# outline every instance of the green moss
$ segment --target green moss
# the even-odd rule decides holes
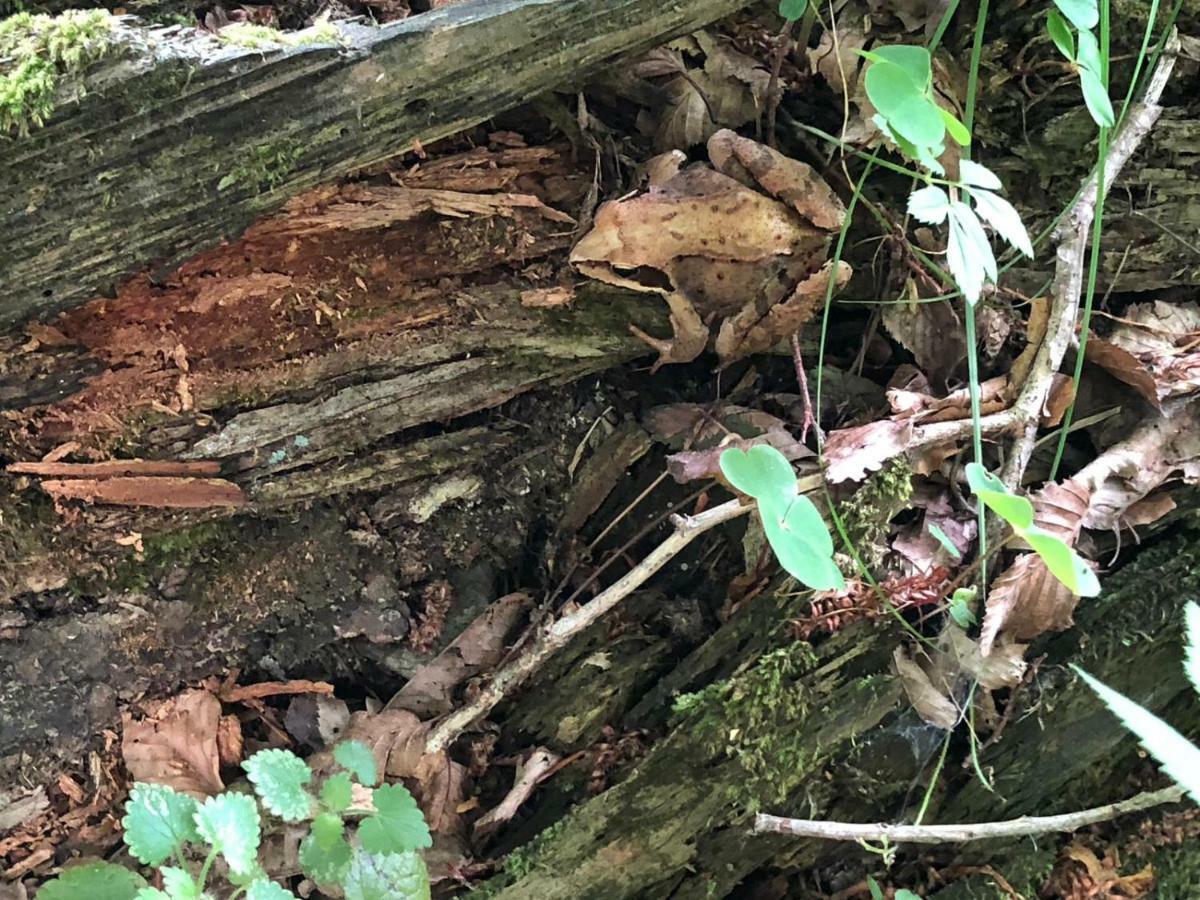
[[[186,565],[222,539],[230,523],[222,521],[210,521],[173,531],[145,537],[141,553],[132,551],[116,565],[110,576],[102,582],[106,591],[143,591],[170,565]],[[68,585],[68,590],[77,595],[89,595],[97,589],[92,576],[75,578]]]
[[[844,522],[852,544],[868,565],[874,567],[879,566],[886,552],[890,519],[909,506],[912,492],[912,471],[905,457],[902,455],[891,460],[869,478],[853,496],[839,505],[839,512]]]
[[[816,658],[810,645],[804,642],[796,642],[764,654],[752,668],[724,682],[715,683],[696,693],[680,695],[673,704],[676,714],[689,722],[691,732],[710,752],[723,754],[737,761],[747,777],[736,789],[740,797],[753,805],[764,800],[781,801],[786,798],[795,773],[805,771],[813,752],[800,726],[809,711],[810,699],[799,680],[814,669]]]
[[[265,26],[248,23],[234,23],[220,29],[217,36],[224,42],[250,49],[272,49],[280,47],[293,47],[332,44],[339,44],[343,41],[338,27],[329,22],[321,22],[308,28],[293,32],[285,32]]]
[[[251,190],[268,191],[274,189],[289,175],[304,152],[304,146],[294,140],[285,140],[275,143],[253,147],[238,165],[218,181],[218,191],[237,186]]]
[[[68,10],[57,16],[22,12],[0,21],[0,132],[16,132],[23,137],[31,128],[41,126],[52,112],[56,95],[63,79],[74,77],[110,51],[114,44],[112,34],[115,19],[104,9]],[[82,85],[76,83],[78,95],[83,93]]]
[[[1154,853],[1151,862],[1156,879],[1156,896],[1162,900],[1192,900],[1200,895],[1200,841],[1192,839],[1179,846],[1163,848]]]

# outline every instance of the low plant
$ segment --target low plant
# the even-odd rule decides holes
[[[202,802],[162,784],[137,783],[133,786],[123,819],[124,841],[133,857],[159,872],[162,888],[151,887],[139,873],[113,863],[93,861],[72,868],[40,888],[39,900],[200,900],[212,898],[210,876],[218,857],[224,862],[233,900],[285,900],[295,895],[272,880],[259,859],[262,820],[258,806],[285,823],[311,823],[299,847],[299,861],[304,874],[319,884],[340,886],[347,900],[430,900],[430,882],[419,850],[431,846],[431,834],[411,793],[401,785],[380,783],[374,756],[365,745],[350,740],[335,747],[332,758],[340,769],[324,779],[316,793],[309,789],[315,774],[304,760],[289,751],[275,748],[257,752],[243,763],[254,794],[231,790]],[[187,866],[188,847],[208,848],[198,868]],[[358,819],[355,836],[347,837],[348,818]]]
[[[761,443],[746,450],[731,448],[724,451],[720,458],[720,467],[727,481],[737,490],[755,499],[765,535],[781,565],[786,571],[810,588],[845,590],[845,580],[833,560],[833,541],[820,512],[810,499],[799,491],[798,482],[791,464],[778,449]]]

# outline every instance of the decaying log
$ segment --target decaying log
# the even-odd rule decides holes
[[[276,208],[299,191],[459,131],[548,90],[577,82],[617,55],[638,53],[679,34],[695,30],[745,5],[745,0],[470,0],[376,29],[343,24],[344,44],[263,51],[233,48],[197,31],[130,29],[133,52],[87,76],[87,96],[62,108],[45,126],[18,140],[0,137],[0,325],[25,319],[84,300],[147,264],[176,262],[245,227],[255,216]]]

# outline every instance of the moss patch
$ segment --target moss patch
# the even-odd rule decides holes
[[[287,140],[253,147],[238,165],[218,181],[218,191],[237,186],[253,190],[272,190],[287,178],[304,152],[304,148],[298,141]]]
[[[342,43],[341,33],[336,26],[328,22],[321,22],[309,28],[293,32],[285,32],[265,26],[249,23],[233,23],[220,29],[218,36],[221,41],[250,49],[274,49],[282,46],[293,47]]]
[[[112,32],[115,20],[105,9],[71,10],[55,16],[22,12],[0,21],[0,95],[0,131],[26,135],[32,127],[40,127],[52,112],[57,91],[63,79],[75,76],[109,52],[114,45]],[[83,94],[82,85],[77,85],[78,94]]]
[[[905,457],[902,455],[891,460],[869,478],[865,484],[851,497],[839,505],[839,512],[844,521],[851,544],[869,566],[876,567],[880,565],[886,552],[890,520],[909,506],[912,493],[912,471]]]

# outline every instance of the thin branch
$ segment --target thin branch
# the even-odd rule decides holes
[[[451,713],[432,730],[426,742],[426,751],[432,753],[444,749],[468,727],[492,709],[561,648],[597,621],[655,574],[698,536],[755,508],[735,499],[693,516],[673,516],[674,532],[624,576],[583,606],[553,622],[540,633],[528,650],[495,673],[486,685],[469,703]]]
[[[861,824],[787,818],[761,814],[755,817],[753,833],[774,833],[842,841],[888,841],[892,843],[914,843],[927,844],[960,843],[991,839],[1030,836],[1056,832],[1072,832],[1089,825],[1110,820],[1126,814],[1182,801],[1185,792],[1181,787],[1174,786],[1157,791],[1141,793],[1123,801],[1085,810],[1053,816],[1028,817],[992,822],[958,825]]]

